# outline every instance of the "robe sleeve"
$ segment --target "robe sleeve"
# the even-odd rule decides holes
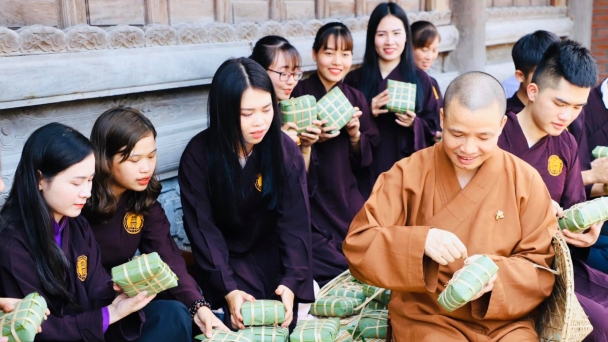
[[[581,166],[578,155],[578,147],[574,137],[569,134],[570,142],[570,151],[572,151],[568,165],[564,188],[560,201],[560,205],[566,210],[575,204],[586,201],[586,196],[584,184],[582,179]]]
[[[173,297],[189,308],[193,305],[195,301],[203,298],[199,291],[196,281],[188,274],[185,261],[180,250],[171,236],[170,231],[170,224],[160,203],[156,202],[150,209],[150,214],[146,216],[145,228],[139,248],[142,253],[148,253],[157,252],[163,261],[168,264],[171,269],[178,277],[178,286],[168,290]]]
[[[429,76],[424,71],[417,70],[417,74],[420,79],[423,86],[423,107],[417,111],[417,118],[419,118],[424,129],[427,144],[431,147],[434,143],[434,139],[436,132],[441,130],[440,126],[439,111],[442,105],[435,95],[432,82]]]
[[[434,292],[437,288],[439,264],[434,262],[424,254],[424,247],[430,226],[406,226],[409,212],[414,205],[416,195],[404,190],[404,179],[414,177],[410,171],[408,176],[404,169],[411,160],[407,159],[396,164],[387,172],[380,175],[368,200],[353,220],[343,245],[344,254],[348,260],[351,273],[359,280],[372,285],[401,292]]]
[[[521,202],[520,210],[521,240],[515,247],[510,257],[498,256],[489,256],[495,261],[499,268],[497,279],[494,284],[493,291],[472,302],[471,308],[473,317],[482,320],[497,320],[506,321],[520,319],[533,311],[551,294],[554,283],[554,274],[536,267],[535,264],[547,268],[551,267],[554,255],[554,251],[551,245],[552,237],[557,232],[557,224],[549,197],[543,181],[536,172],[531,180],[528,192]]]
[[[237,283],[234,279],[233,271],[229,265],[229,250],[221,232],[214,222],[212,215],[212,209],[206,175],[206,168],[201,162],[202,155],[201,151],[195,151],[199,146],[192,144],[194,140],[188,146],[182,155],[178,175],[182,205],[184,226],[189,238],[196,264],[202,270],[210,288],[223,297],[234,290],[238,289]]]
[[[279,283],[289,288],[301,302],[314,302],[312,275],[312,249],[310,221],[310,211],[308,201],[308,194],[306,182],[306,172],[303,158],[295,153],[297,148],[293,142],[284,139],[283,143],[291,147],[291,156],[287,158],[292,160],[292,165],[287,165],[287,177],[286,184],[278,210],[277,228],[280,244],[281,261],[283,273]]]
[[[372,161],[372,150],[380,144],[380,135],[375,123],[372,119],[369,106],[362,93],[356,90],[355,94],[356,98],[353,105],[358,107],[362,112],[360,119],[360,154],[355,155],[355,154],[351,152],[351,158],[354,167],[366,167],[371,165]]]

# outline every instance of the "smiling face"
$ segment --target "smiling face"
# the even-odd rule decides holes
[[[447,111],[449,115],[444,115],[444,109],[440,109],[441,125],[443,129],[443,146],[446,153],[456,168],[468,171],[476,171],[493,153],[496,149],[498,139],[506,122],[506,118],[496,102],[488,107],[473,112],[467,108],[461,105],[457,99],[451,102]]]
[[[388,15],[381,20],[376,31],[375,40],[375,44],[376,52],[381,60],[385,62],[400,60],[402,54],[405,48],[407,38],[404,23],[396,17],[392,15]]]
[[[335,36],[330,36],[328,39],[326,48],[322,48],[317,52],[313,51],[313,58],[317,65],[318,74],[325,87],[328,90],[343,79],[350,70],[352,63],[352,51],[348,50],[345,50],[345,45],[340,38],[337,42]]]
[[[573,85],[562,77],[555,88],[547,86],[539,90],[538,84],[532,83],[527,87],[529,101],[529,107],[532,119],[537,127],[549,135],[554,136],[558,136],[579,116],[583,107],[586,103],[590,92],[590,88],[583,88]]]
[[[246,144],[247,154],[250,153],[253,146],[261,142],[271,126],[274,114],[271,93],[250,87],[243,92],[241,100],[241,129]]]
[[[427,71],[438,57],[439,37],[438,35],[433,42],[428,46],[418,48],[414,48],[414,62],[416,66],[420,69]]]
[[[65,216],[70,217],[77,217],[81,212],[87,199],[91,196],[92,182],[95,171],[95,158],[92,153],[80,162],[75,164],[58,174],[50,180],[42,179],[39,182],[39,190],[52,211],[54,219],[58,222]]]
[[[122,193],[126,190],[139,191],[144,191],[147,187],[151,177],[153,177],[157,161],[156,143],[152,133],[137,142],[126,160],[122,161],[123,157],[122,153],[118,153],[112,157],[112,175],[115,194]]]
[[[278,101],[289,99],[293,90],[299,81],[294,78],[295,77],[290,75],[287,79],[281,80],[281,75],[276,72],[287,73],[294,73],[300,71],[298,65],[291,65],[283,52],[279,52],[277,55],[275,60],[267,72],[273,84]],[[271,70],[277,71],[275,72],[269,70]]]

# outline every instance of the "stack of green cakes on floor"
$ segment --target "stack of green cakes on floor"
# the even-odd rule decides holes
[[[340,342],[349,341],[364,341],[368,342],[375,341],[382,341],[386,339],[388,327],[388,310],[380,310],[364,309],[361,314],[350,318],[341,322],[341,328],[337,339],[335,340]]]
[[[245,302],[241,309],[241,314],[243,318],[243,323],[246,327],[246,330],[253,334],[256,342],[284,342],[288,340],[289,334],[288,329],[280,326],[285,320],[285,308],[282,302],[273,300],[257,300],[253,302]]]
[[[348,273],[344,273],[328,284],[320,291],[316,300],[311,306],[310,313],[318,317],[336,317],[341,318],[353,315],[359,312],[357,308],[364,302],[366,297],[363,290],[362,284],[359,282]]]

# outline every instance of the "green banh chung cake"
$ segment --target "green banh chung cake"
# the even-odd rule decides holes
[[[367,299],[361,284],[344,284],[334,288],[329,291],[327,295],[329,296],[354,298],[363,300]]]
[[[252,327],[245,329],[250,331],[254,336],[256,342],[284,342],[288,341],[289,335],[289,329],[280,327],[280,326],[276,327],[266,326],[259,327]]]
[[[356,308],[363,303],[363,300],[355,298],[327,296],[327,297],[318,298],[311,306],[310,313],[316,316],[331,317],[343,317],[350,316],[357,313]]]
[[[589,228],[593,224],[608,220],[608,197],[602,197],[589,201],[576,204],[563,212],[563,217],[558,219],[559,227],[561,230],[566,229],[573,232],[578,233],[582,232]]]
[[[355,110],[348,99],[338,87],[335,87],[331,90],[317,102],[317,111],[319,120],[328,120],[326,127],[334,126],[338,129],[331,132],[336,132],[343,128],[352,118],[355,113]]]
[[[404,114],[408,111],[415,112],[416,96],[416,84],[409,83],[391,80],[387,80],[387,85],[389,100],[385,108],[391,112]]]
[[[282,302],[271,300],[257,300],[253,302],[245,301],[241,308],[241,314],[243,318],[243,324],[246,326],[261,326],[270,325],[274,326],[282,324],[285,319],[285,308]]]
[[[111,268],[112,280],[130,297],[136,296],[139,292],[147,291],[149,295],[156,294],[166,290],[177,286],[178,282],[178,278],[171,270],[167,264],[163,262],[158,254],[155,252],[148,254],[143,254],[124,264]]]
[[[313,126],[313,121],[317,119],[317,103],[315,97],[310,95],[305,95],[299,97],[280,101],[283,123],[291,122],[296,124],[298,128],[297,133],[300,134],[306,131],[306,128]]]
[[[197,340],[211,342],[256,342],[255,336],[251,331],[247,330],[241,330],[237,332],[232,332],[217,330],[212,330],[212,338],[208,338],[203,334],[195,336],[196,341]]]
[[[366,284],[362,284],[362,288],[366,297],[370,297],[374,296],[377,292],[381,292],[375,296],[374,300],[382,303],[387,306],[390,300],[391,292],[392,291],[379,288],[378,287]]]
[[[465,260],[465,266],[454,274],[444,291],[440,294],[438,299],[441,306],[449,312],[451,312],[463,306],[470,301],[487,285],[489,281],[498,271],[498,267],[487,255],[473,255]]]
[[[608,156],[608,147],[604,146],[598,146],[593,149],[592,154],[596,159],[598,158],[602,158]]]
[[[388,322],[388,310],[371,310],[367,309],[362,312],[361,317],[358,322],[356,331],[354,334],[355,339],[364,338],[374,338],[385,339],[387,334]]]
[[[290,342],[333,342],[336,338],[340,329],[340,321],[334,317],[329,319],[307,320],[298,322],[296,327],[290,336]]]
[[[11,312],[7,313],[0,310],[0,327],[2,327],[2,337],[8,337],[8,342],[19,342],[34,341],[38,329],[44,320],[47,304],[44,298],[35,292],[28,295],[20,301],[14,304],[14,308]]]

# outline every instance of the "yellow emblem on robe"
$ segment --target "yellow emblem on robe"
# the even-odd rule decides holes
[[[144,217],[142,216],[144,215],[127,212],[124,217],[123,224],[126,231],[130,234],[136,234],[140,233],[143,227],[144,221]]]
[[[88,269],[87,256],[83,255],[82,255],[77,258],[76,268],[77,274],[79,279],[84,282],[86,280],[88,273]]]
[[[262,175],[258,173],[255,184],[255,188],[260,192],[262,191],[262,184],[263,186]]]
[[[548,169],[549,173],[553,176],[558,176],[562,173],[563,167],[564,166],[563,162],[559,157],[555,155],[551,155],[548,160]]]
[[[438,92],[434,86],[432,86],[433,91],[434,93],[434,97],[435,95],[436,100],[439,100],[439,96]]]

